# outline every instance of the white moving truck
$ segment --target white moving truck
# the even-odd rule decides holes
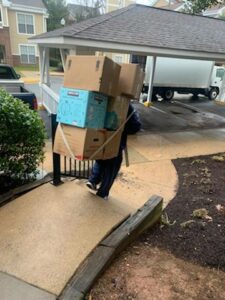
[[[200,94],[207,96],[211,100],[215,100],[219,92],[225,70],[223,66],[215,66],[215,62],[209,61],[200,60],[180,59],[160,57],[157,57],[156,62],[154,78],[153,83],[153,99],[158,95],[162,97],[165,100],[170,100],[174,97],[174,92],[181,94],[188,94],[190,93],[196,96]],[[144,84],[143,91],[145,94],[148,90],[148,87],[151,69],[153,64],[152,61],[152,57],[147,57],[146,66],[145,70],[146,74]]]

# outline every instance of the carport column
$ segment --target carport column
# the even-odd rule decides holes
[[[43,62],[44,54],[44,48],[40,46],[38,46],[39,52],[39,62],[40,78],[40,83],[43,83],[44,81],[42,77],[44,64]]]
[[[64,70],[65,70],[66,58],[66,56],[65,49],[61,49],[60,47],[59,51],[60,49],[60,53],[63,69]]]
[[[45,67],[44,82],[46,85],[50,87],[50,72],[49,68],[50,64],[49,52],[49,48],[45,48],[45,61],[44,65]]]
[[[49,86],[50,86],[50,82],[49,65],[49,48],[47,48],[39,47],[40,57],[40,81],[42,85],[43,83]]]
[[[156,56],[152,56],[152,67],[150,71],[149,85],[147,86],[149,86],[148,91],[147,102],[149,102],[150,103],[152,98],[153,90],[153,83],[155,71],[156,60]]]
[[[40,87],[41,103],[39,104],[43,105],[43,93],[42,86],[41,86],[44,82],[43,74],[44,64],[44,48],[40,46],[38,46],[39,52],[39,62],[40,78]]]

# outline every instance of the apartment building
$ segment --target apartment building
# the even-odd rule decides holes
[[[38,62],[39,54],[36,45],[32,45],[28,43],[28,38],[33,36],[39,34],[43,33],[47,31],[46,20],[48,16],[46,7],[41,0],[10,0],[0,0],[0,63],[6,63],[10,64],[14,66],[23,65],[36,65]]]

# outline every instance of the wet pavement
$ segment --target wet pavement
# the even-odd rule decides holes
[[[225,106],[218,105],[214,101],[210,101],[206,98],[203,97],[196,100],[194,100],[189,96],[177,96],[170,102],[159,101],[153,103],[153,106],[147,108],[140,103],[135,104],[137,110],[139,111],[141,120],[143,125],[143,130],[149,132],[171,132],[193,130],[209,129],[220,128],[225,128]]]

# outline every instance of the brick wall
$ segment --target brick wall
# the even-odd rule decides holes
[[[28,66],[32,64],[22,64],[20,60],[20,56],[16,55],[14,55],[12,56],[13,60],[13,66],[22,66],[20,65],[24,66]],[[36,62],[35,66],[38,66],[39,62],[39,57],[36,57]]]
[[[11,65],[13,64],[13,60],[11,50],[10,39],[9,28],[3,27],[4,28],[0,28],[0,45],[1,45],[5,47],[5,59],[4,63],[11,64]]]

